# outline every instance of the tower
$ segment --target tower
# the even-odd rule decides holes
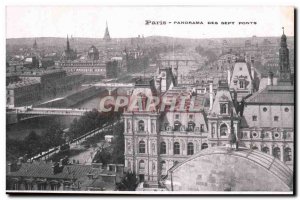
[[[67,45],[66,50],[69,51],[70,51],[70,47],[68,35],[67,36]]]
[[[283,31],[281,38],[279,53],[279,73],[280,71],[279,78],[279,84],[284,85],[290,85],[291,83],[291,75],[289,63],[289,50],[287,47],[287,38],[285,34],[284,33],[284,27],[282,27]]]
[[[33,49],[37,49],[38,48],[36,38],[33,45]]]
[[[71,50],[68,34],[67,36],[67,41],[66,48],[62,56],[63,59],[66,60],[74,60],[78,57],[77,56],[76,50],[75,52],[72,48]]]
[[[106,23],[106,27],[105,31],[104,38],[103,38],[105,42],[107,42],[111,41],[111,39],[108,28],[107,21]]]

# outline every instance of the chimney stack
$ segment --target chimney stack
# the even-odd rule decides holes
[[[12,163],[8,163],[7,166],[7,173],[13,172],[12,171]]]
[[[212,110],[213,104],[213,83],[211,82],[209,83],[210,91],[210,110]]]
[[[63,169],[63,167],[60,167],[60,164],[56,162],[56,163],[53,164],[52,169],[53,174],[56,174],[62,171],[61,169]]]
[[[230,86],[231,76],[231,72],[229,68],[227,71],[228,78],[227,76],[228,86]]]
[[[253,81],[255,77],[254,68],[254,59],[255,58],[251,57],[251,74]]]
[[[271,85],[272,87],[273,83],[273,72],[269,71],[268,76],[268,84],[266,85]]]

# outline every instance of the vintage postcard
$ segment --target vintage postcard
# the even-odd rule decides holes
[[[281,6],[221,7],[180,6],[6,6],[6,193],[133,194],[277,194],[294,195],[295,153],[294,129],[295,84],[295,43],[294,8]]]

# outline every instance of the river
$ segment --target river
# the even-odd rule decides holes
[[[46,116],[42,117],[34,118],[23,121],[21,121],[15,124],[11,124],[6,126],[6,134],[7,138],[15,139],[19,139],[21,140],[25,138],[31,131],[35,131],[38,135],[43,135],[43,133],[51,124],[51,122],[56,121],[61,124],[62,128],[68,128],[74,119],[79,117],[71,116]],[[100,99],[99,95],[96,96],[80,103],[75,106],[72,107],[76,108],[85,108],[90,109],[97,108],[99,107]]]

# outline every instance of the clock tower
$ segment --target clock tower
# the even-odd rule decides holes
[[[279,68],[280,72],[279,77],[279,84],[284,85],[291,85],[291,75],[289,63],[289,50],[287,47],[287,38],[285,34],[284,33],[284,26],[283,29],[283,34],[281,37],[280,47],[279,52]]]

